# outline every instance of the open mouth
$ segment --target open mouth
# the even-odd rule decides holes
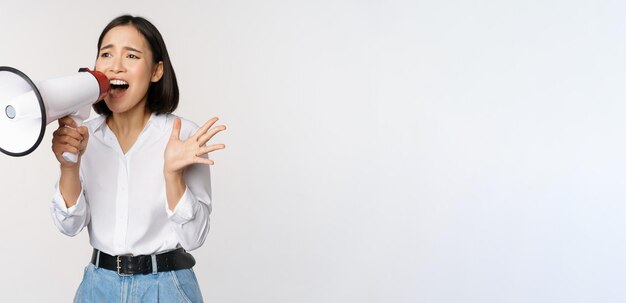
[[[129,85],[127,81],[116,79],[112,79],[114,80],[110,80],[110,86],[111,88],[110,95],[116,98],[122,96],[129,87]]]
[[[110,80],[110,83],[111,89],[126,89],[130,86],[129,85],[126,81],[122,80],[114,79],[116,80]]]

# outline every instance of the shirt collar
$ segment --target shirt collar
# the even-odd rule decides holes
[[[165,130],[167,119],[167,114],[160,114],[152,113],[145,127],[146,129],[152,126],[156,127],[160,131]],[[100,115],[93,118],[92,122],[93,124],[94,133],[99,132],[104,135],[104,131],[107,127],[106,124],[106,115]]]
[[[150,118],[148,122],[147,123],[148,125],[152,125],[156,127],[158,131],[164,131],[166,126],[167,118],[167,114],[160,114],[152,113]]]
[[[106,122],[106,116],[104,115],[99,115],[89,122],[92,123],[94,132],[95,133],[99,132],[103,134],[106,125],[105,120]]]

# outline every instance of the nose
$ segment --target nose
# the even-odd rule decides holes
[[[117,56],[113,58],[113,59],[110,66],[109,65],[109,70],[114,73],[119,73],[125,71],[125,69],[123,61],[121,57],[119,56]]]

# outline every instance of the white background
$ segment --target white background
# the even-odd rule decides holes
[[[214,153],[212,230],[203,247],[193,252],[197,260],[196,270],[206,302],[625,302],[626,246],[624,239],[626,208],[626,118],[626,21],[623,1],[460,1],[330,1],[151,1],[0,1],[0,64],[16,67],[37,81],[69,74],[84,66],[93,67],[98,34],[111,19],[125,12],[145,16],[159,28],[166,40],[181,87],[181,105],[176,113],[199,123],[217,114],[230,129],[214,139],[227,145],[227,150]],[[50,149],[52,123],[39,149],[23,159],[0,155],[2,219],[0,223],[0,302],[70,302],[91,252],[85,230],[73,239],[60,234],[53,225],[48,210],[59,169]]]

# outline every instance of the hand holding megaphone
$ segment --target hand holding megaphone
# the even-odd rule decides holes
[[[53,132],[52,145],[52,150],[55,156],[61,165],[69,167],[78,162],[79,157],[86,149],[89,138],[89,133],[86,127],[80,125],[70,116],[59,118],[58,121],[59,127]],[[74,157],[69,159],[68,155]]]
[[[68,127],[72,127],[76,129],[83,125],[83,121],[88,118],[91,110],[91,106],[89,105],[72,114],[67,115],[74,123],[72,125],[65,123],[64,122],[63,126]],[[63,159],[72,163],[77,163],[78,157],[78,153],[64,152],[62,155]],[[59,121],[60,125],[63,118],[62,117]]]
[[[82,121],[89,116],[92,104],[102,100],[110,90],[109,80],[103,73],[81,68],[77,74],[44,81],[35,84],[23,73],[16,69],[9,67],[0,67],[0,151],[11,156],[23,156],[32,152],[41,142],[47,124],[69,115],[76,121],[76,127],[82,126]],[[76,163],[78,155],[69,153],[63,155],[64,160]]]

